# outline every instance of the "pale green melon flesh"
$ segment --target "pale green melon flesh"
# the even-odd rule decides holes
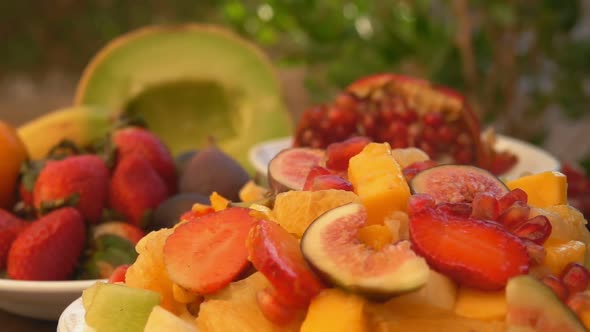
[[[508,308],[507,319],[508,331],[527,331],[527,327],[535,331],[546,332],[554,331],[567,332],[582,332],[586,330],[575,314],[563,303],[559,300],[552,290],[533,277],[526,275],[510,279],[506,287],[507,310]],[[534,322],[535,326],[530,326],[531,322]]]
[[[208,136],[215,137],[219,146],[246,166],[248,148],[258,142],[290,134],[290,121],[282,100],[278,80],[269,62],[255,47],[222,30],[192,25],[173,28],[155,28],[126,36],[110,45],[93,62],[78,88],[76,103],[102,106],[118,112],[130,112],[145,117],[149,125],[176,154],[192,148],[202,148]]]
[[[122,285],[101,283],[94,286],[96,289],[89,291],[92,295],[91,301],[84,301],[86,312],[85,317],[86,324],[91,327],[97,332],[142,332],[145,326],[152,309],[161,302],[161,297],[159,293],[148,290],[127,287]],[[87,302],[90,306],[86,307]]]

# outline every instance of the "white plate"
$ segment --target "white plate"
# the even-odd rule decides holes
[[[57,320],[66,307],[76,299],[81,296],[83,290],[94,284],[97,280],[65,281],[19,281],[4,279],[0,279],[0,309],[12,313],[19,315],[37,319],[50,320]]]
[[[529,143],[513,138],[497,134],[495,147],[500,151],[507,150],[515,154],[518,158],[518,162],[511,170],[506,173],[500,176],[507,179],[516,178],[527,172],[534,173],[557,170],[561,167],[559,161],[549,153]],[[288,148],[292,145],[292,137],[286,137],[260,143],[252,147],[249,152],[249,159],[252,164],[258,173],[265,175],[267,171],[268,164],[275,155],[282,150]]]

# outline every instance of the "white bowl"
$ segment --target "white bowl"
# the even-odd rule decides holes
[[[5,279],[0,279],[0,309],[12,313],[19,315],[37,319],[50,320],[57,320],[66,307],[76,299],[81,296],[83,290],[100,280],[60,281],[20,281]]]
[[[529,143],[513,138],[501,135],[496,135],[496,147],[499,151],[506,150],[510,151],[518,157],[518,161],[516,165],[506,173],[501,175],[502,178],[511,179],[519,177],[524,173],[537,173],[545,171],[550,171],[559,170],[560,164],[557,159],[547,152]],[[282,150],[292,146],[292,137],[286,137],[277,139],[266,141],[253,146],[249,152],[249,160],[259,174],[266,175],[269,162],[274,156]]]

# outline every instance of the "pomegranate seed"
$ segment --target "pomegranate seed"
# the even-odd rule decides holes
[[[528,220],[512,230],[512,233],[520,237],[531,241],[537,244],[542,245],[547,239],[551,233],[552,226],[547,217],[542,215],[538,215]]]
[[[315,191],[333,189],[349,191],[353,191],[353,185],[349,181],[338,175],[334,174],[329,174],[327,175],[319,175],[313,178],[311,185],[311,191]]]
[[[502,212],[517,202],[521,202],[526,204],[528,201],[528,197],[526,193],[521,188],[517,188],[512,190],[503,196],[499,199],[500,207],[500,212]]]
[[[422,134],[425,141],[433,144],[437,143],[438,139],[439,139],[438,136],[436,129],[428,127],[426,127],[423,132]]]
[[[571,294],[584,291],[587,289],[590,283],[590,272],[582,265],[578,263],[571,263],[566,266],[562,272],[561,277],[563,282]]]
[[[395,117],[395,114],[392,108],[386,108],[382,110],[379,112],[380,120],[384,122],[384,123],[388,123],[392,122]]]
[[[489,193],[484,192],[476,194],[473,200],[472,205],[472,217],[479,219],[494,221],[498,219],[499,213],[499,203],[495,196]]]
[[[542,282],[547,286],[552,289],[559,299],[565,302],[568,298],[569,294],[569,292],[562,280],[557,277],[554,275],[548,275],[544,277],[543,276]]]
[[[396,149],[403,148],[407,148],[409,145],[407,139],[404,137],[399,137],[401,138],[396,138],[392,141],[390,143],[392,148]]]
[[[443,124],[444,120],[442,113],[436,112],[429,112],[424,115],[422,119],[425,125],[435,128],[436,128]]]
[[[571,293],[566,303],[571,310],[575,312],[578,317],[580,317],[586,312],[590,311],[590,291],[583,291],[585,292],[580,292],[572,294]]]
[[[306,178],[303,188],[304,191],[310,191],[312,188],[313,181],[317,176],[324,175],[332,174],[333,173],[329,170],[323,167],[319,166],[316,165],[311,167],[309,172]]]
[[[331,169],[336,170],[344,170],[348,169],[349,159],[361,152],[365,146],[371,142],[369,138],[361,136],[357,136],[338,143],[333,143],[328,146],[326,150],[326,166]]]
[[[446,125],[442,125],[438,130],[438,136],[442,141],[446,143],[450,143],[453,142],[456,136],[456,130],[451,127]]]
[[[389,126],[387,132],[388,130],[388,135],[391,135],[391,137],[403,137],[407,136],[408,129],[407,125],[400,121],[393,121]]]
[[[436,155],[436,151],[432,144],[425,141],[423,141],[418,144],[418,147],[426,153],[431,159],[435,159]]]
[[[530,258],[530,262],[532,266],[540,265],[544,262],[546,255],[546,251],[544,247],[543,246],[531,241],[526,239],[522,239],[523,244],[524,243]]]
[[[451,203],[443,202],[436,206],[437,211],[449,215],[461,217],[465,218],[469,217],[472,213],[472,209],[471,204],[459,202],[460,203]]]
[[[468,148],[461,148],[454,152],[453,155],[454,160],[459,164],[470,164],[473,160],[473,154],[470,147],[466,147]]]
[[[416,112],[412,110],[408,109],[405,110],[399,113],[399,118],[403,121],[408,124],[415,122],[418,118],[418,116]]]
[[[434,208],[436,204],[434,199],[430,195],[426,194],[415,194],[410,197],[408,205],[408,211],[410,215],[415,214],[425,209]]]
[[[403,173],[405,178],[407,182],[411,181],[416,174],[422,171],[433,167],[437,165],[435,161],[429,160],[425,160],[423,161],[415,162],[407,166],[403,169]]]
[[[507,209],[502,212],[498,218],[498,222],[504,225],[508,229],[512,231],[518,227],[529,219],[530,207],[522,202],[518,201],[511,206]]]

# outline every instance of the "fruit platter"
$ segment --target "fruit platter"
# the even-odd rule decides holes
[[[146,28],[115,39],[96,55],[83,74],[72,106],[52,112],[15,129],[0,122],[0,152],[9,162],[0,166],[0,229],[0,309],[35,318],[59,320],[58,331],[220,331],[587,331],[590,326],[590,235],[584,215],[572,205],[568,178],[555,158],[532,145],[482,129],[476,116],[461,93],[425,80],[389,73],[372,75],[353,82],[330,101],[306,108],[291,130],[271,64],[254,46],[218,28],[191,25],[174,28]],[[184,65],[204,59],[218,63],[209,67]],[[187,52],[170,52],[182,44]],[[194,108],[195,99],[204,107]]]

